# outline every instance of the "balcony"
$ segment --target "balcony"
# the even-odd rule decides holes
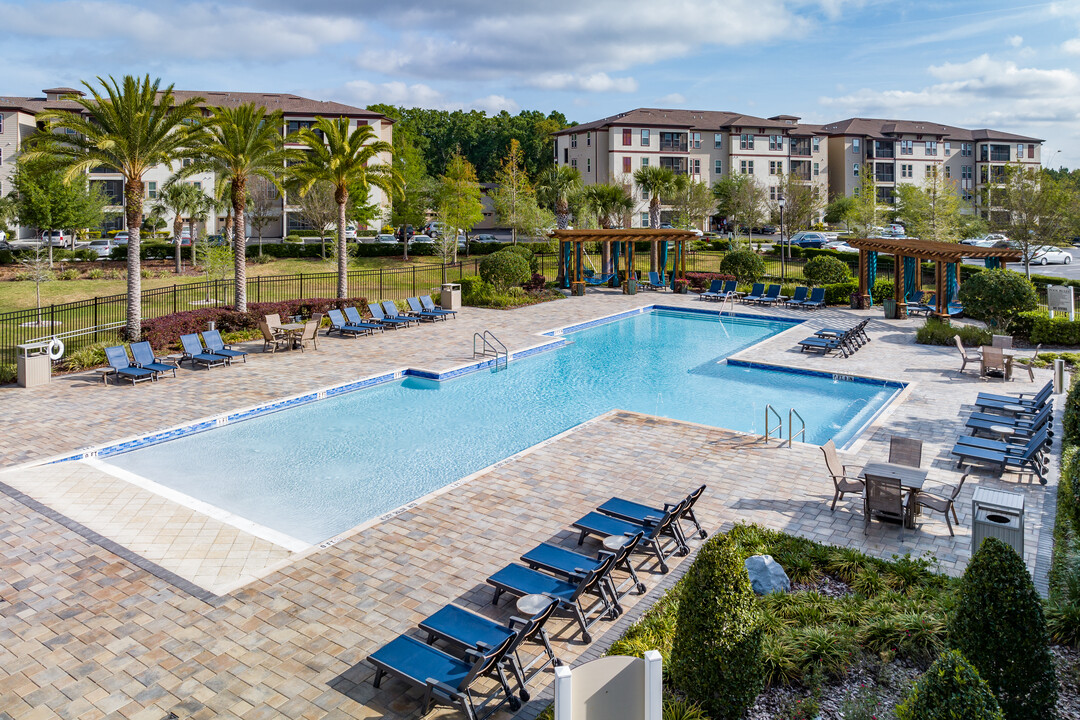
[[[877,164],[875,167],[875,181],[881,183],[881,182],[890,183],[895,182],[895,167],[891,164]]]
[[[677,175],[686,175],[688,172],[688,166],[687,159],[682,157],[662,157],[659,159],[660,163],[660,167],[669,169]]]
[[[794,156],[811,157],[811,142],[810,138],[792,138],[790,142],[790,154]]]
[[[808,161],[791,161],[790,166],[790,175],[795,178],[808,183],[811,179],[811,163]]]
[[[891,159],[895,157],[894,148],[894,143],[888,142],[875,141],[873,144],[873,149],[874,157],[884,159]]]
[[[661,132],[660,135],[659,148],[661,152],[688,152],[688,137],[686,133]]]

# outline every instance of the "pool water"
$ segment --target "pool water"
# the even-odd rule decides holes
[[[568,334],[568,346],[514,362],[499,372],[482,371],[444,382],[408,378],[110,457],[106,462],[305,542],[318,543],[614,408],[762,434],[766,403],[778,408],[786,426],[788,409],[794,407],[806,419],[806,442],[822,443],[832,438],[841,446],[898,391],[896,387],[834,380],[830,378],[727,365],[724,358],[792,326],[789,322],[739,318],[664,311],[654,311]]]

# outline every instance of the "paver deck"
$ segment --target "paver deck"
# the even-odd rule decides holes
[[[797,443],[789,448],[725,430],[613,410],[400,514],[341,539],[331,546],[290,554],[279,568],[225,594],[199,593],[125,554],[134,550],[183,578],[177,556],[203,544],[213,524],[128,486],[116,502],[164,519],[143,526],[157,541],[164,526],[181,533],[193,522],[204,531],[185,540],[150,542],[134,527],[106,525],[119,514],[105,496],[118,491],[109,478],[97,478],[99,489],[38,469],[18,481],[22,493],[0,494],[0,668],[0,718],[161,718],[172,712],[181,718],[402,718],[416,716],[418,696],[389,679],[376,691],[365,655],[450,601],[502,619],[512,612],[504,603],[493,609],[486,577],[542,540],[574,545],[570,523],[612,495],[670,500],[706,482],[698,516],[711,531],[745,520],[884,556],[897,552],[933,553],[946,572],[960,573],[970,552],[970,496],[977,484],[1025,493],[1028,519],[1025,561],[1045,579],[1056,476],[1048,487],[974,474],[957,506],[961,523],[952,539],[939,517],[930,516],[900,544],[896,528],[875,522],[865,534],[857,499],[828,510],[832,494],[817,447]],[[135,387],[103,387],[88,376],[67,378],[36,390],[0,390],[11,433],[0,442],[0,463],[6,466],[401,366],[447,369],[470,359],[472,331],[491,328],[512,350],[536,344],[535,332],[655,302],[699,304],[684,296],[593,294],[510,312],[466,310],[459,320],[355,340],[320,340],[319,352],[257,355],[233,369],[181,372],[181,378]],[[892,322],[870,322],[871,343],[850,359],[799,355],[790,350],[807,328],[785,332],[741,354],[755,360],[912,381],[902,400],[867,431],[846,460],[884,460],[891,433],[922,437],[932,481],[957,482],[947,452],[978,392],[989,384],[957,375],[955,351],[913,345],[914,321]],[[558,656],[570,662],[585,649],[569,621],[552,623]],[[860,314],[834,310],[805,316],[815,325],[850,323]],[[238,561],[248,540],[225,528],[213,526]],[[229,586],[225,578],[206,570],[203,588]],[[651,589],[660,577],[642,555],[644,579]],[[1024,379],[1003,390],[1030,388]]]

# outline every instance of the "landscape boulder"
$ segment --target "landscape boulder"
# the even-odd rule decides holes
[[[745,563],[754,593],[758,595],[766,595],[773,592],[789,592],[791,585],[790,580],[782,567],[769,555],[755,555],[746,559]]]

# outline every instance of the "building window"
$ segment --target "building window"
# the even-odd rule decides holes
[[[645,201],[646,201],[650,199],[650,194],[648,190],[649,189],[642,189],[641,194],[641,199]]]
[[[820,152],[820,138],[814,137],[812,140],[812,153],[816,153]]]
[[[925,177],[930,178],[936,176],[937,170],[937,166],[930,164],[925,166]]]
[[[852,170],[854,177],[859,177],[860,173],[860,164],[858,163],[853,163],[852,168]]]
[[[0,133],[4,132],[3,131],[3,124],[4,116],[1,112],[0,115]]]
[[[754,161],[740,160],[740,169],[742,174],[754,174]]]
[[[951,178],[951,169],[947,164],[945,167],[945,178]]]
[[[782,161],[769,161],[769,175],[775,175],[782,174]]]
[[[853,154],[861,154],[861,145],[860,138],[852,138],[852,150]]]
[[[147,197],[150,199],[157,199],[157,185],[156,181],[147,181]]]
[[[182,167],[187,167],[191,165],[193,161],[193,160],[189,158],[186,158],[182,160]]]
[[[94,180],[90,181],[93,185],[97,187],[105,197],[108,205],[113,206],[124,206],[124,180],[116,180]]]
[[[632,143],[632,129],[627,128],[622,130],[622,146],[630,146]]]
[[[938,143],[935,141],[924,141],[925,149],[925,154],[935,156],[937,155],[937,147]]]
[[[740,149],[749,150],[754,149],[754,135],[750,134],[740,134]]]
[[[577,158],[571,158],[570,163],[571,167],[576,169],[577,167]]]
[[[648,147],[650,144],[650,129],[642,129],[640,132],[640,139],[642,147]]]
[[[769,138],[769,149],[772,151],[783,151],[783,136],[779,135],[770,135]]]
[[[1030,159],[1034,159],[1035,155],[1035,144],[1027,144],[1027,157]],[[0,128],[0,131],[2,131],[2,128]]]
[[[587,158],[586,161],[586,171],[587,173],[591,173],[591,158]]]
[[[587,132],[586,137],[586,146],[591,146],[591,132]]]
[[[701,175],[701,159],[694,159],[690,161],[690,173],[693,175]]]
[[[701,145],[701,132],[694,132],[689,134],[690,140],[690,146],[696,149],[700,149]]]
[[[947,157],[951,155],[951,142],[945,142],[944,145],[944,155]]]
[[[723,133],[714,133],[714,148],[718,149],[722,147],[722,143]]]
[[[631,165],[632,161],[631,157],[627,156],[622,159],[623,173],[629,174],[633,171]]]
[[[649,213],[647,212],[640,212],[640,226],[643,228],[648,228],[650,224]]]
[[[961,143],[961,156],[972,156],[972,145],[969,143]]]
[[[819,163],[815,162],[814,164],[813,162],[813,174],[815,177],[819,176]]]
[[[724,174],[724,160],[713,160],[713,166],[712,171],[714,176],[719,177]]]
[[[769,188],[769,197],[770,201],[776,201],[778,196],[777,189],[775,186]]]
[[[900,164],[901,172],[901,178],[908,178],[912,177],[912,164]]]
[[[577,146],[577,142],[578,138],[577,134],[571,134],[570,139],[570,147],[572,148],[576,148]]]
[[[563,148],[563,163],[564,165],[568,163],[568,148]]]
[[[649,158],[647,157],[642,157],[641,160],[641,168],[645,168],[649,166]]]
[[[1024,144],[1017,144],[1016,149],[1017,147],[1016,160],[1018,161],[1023,158],[1024,152]]]
[[[202,186],[201,182],[200,181],[196,181],[191,184],[197,189],[201,190]]]

